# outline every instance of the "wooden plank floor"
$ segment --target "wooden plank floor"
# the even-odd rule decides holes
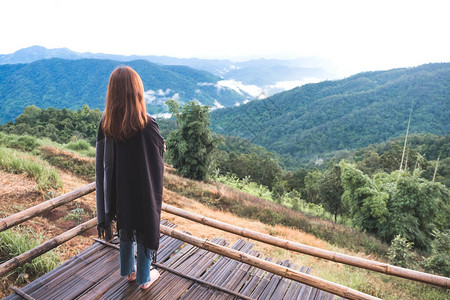
[[[211,300],[240,299],[230,294],[177,275],[169,271],[159,269],[161,276],[147,291],[141,291],[136,283],[130,283],[124,278],[119,275],[119,250],[95,241],[94,244],[65,263],[21,289],[27,294],[36,299],[142,299],[167,300],[178,299],[187,300],[206,299]],[[161,236],[160,245],[157,257],[157,262],[183,274],[209,282],[253,299],[338,299],[336,296],[309,286],[275,275],[254,267],[215,254],[167,236]],[[252,243],[239,239],[231,248],[259,257],[260,253],[252,249]],[[277,263],[307,273],[311,273],[311,268],[299,267],[286,260]],[[227,240],[215,238],[210,241],[222,245],[228,245]],[[4,299],[23,299],[18,295],[14,293]],[[174,227],[174,225],[164,221],[164,225]]]

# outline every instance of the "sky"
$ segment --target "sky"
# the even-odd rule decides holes
[[[263,0],[163,0],[159,1],[115,0],[1,0],[0,7],[2,12],[0,20],[0,54],[7,54],[32,45],[39,45],[49,48],[68,48],[74,51],[115,54],[162,55],[181,57],[216,58],[228,58],[236,61],[257,58],[277,58],[284,59],[313,56],[327,59],[347,75],[363,71],[413,66],[433,62],[450,62],[450,1],[444,0],[403,1],[399,0],[356,1],[342,0],[296,0],[292,1],[280,0],[267,1]]]

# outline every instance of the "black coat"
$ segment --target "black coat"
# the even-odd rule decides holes
[[[110,138],[104,135],[100,122],[97,136],[96,159],[96,184],[97,216],[99,237],[103,235],[113,220],[117,220],[117,229],[127,232],[136,232],[137,239],[148,249],[156,250],[159,246],[160,228],[160,218],[163,190],[163,180],[164,164],[163,160],[164,140],[160,134],[158,126],[154,119],[148,116],[148,125],[141,131],[131,138],[123,142],[114,141]]]

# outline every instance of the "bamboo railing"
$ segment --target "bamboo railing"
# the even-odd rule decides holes
[[[67,193],[46,201],[7,217],[0,219],[0,232],[22,223],[30,219],[43,213],[70,202],[83,196],[95,191],[95,183],[91,183]],[[0,277],[14,269],[21,266],[35,258],[51,250],[78,235],[96,226],[96,218],[92,219],[69,230],[28,251],[1,264],[0,267]]]
[[[183,241],[198,247],[223,256],[245,263],[283,277],[291,279],[308,285],[349,299],[380,299],[352,289],[314,276],[283,266],[267,261],[261,259],[246,253],[242,252],[226,247],[187,234],[169,227],[162,225],[160,227],[161,233]]]
[[[90,184],[83,186],[63,195],[51,199],[7,217],[0,220],[0,232],[19,224],[32,218],[38,215],[51,210],[74,200],[92,192],[95,191],[95,183],[90,183]]]
[[[448,278],[402,268],[383,263],[342,254],[286,240],[236,226],[177,208],[163,203],[162,210],[212,227],[268,244],[301,253],[382,273],[422,282],[446,288],[450,288],[450,279]],[[349,288],[285,267],[268,262],[247,254],[200,239],[161,225],[161,232],[168,235],[212,252],[246,263],[289,279],[295,280],[331,293],[351,299],[378,299]],[[0,231],[10,228],[40,214],[90,193],[95,190],[95,183],[91,183],[75,190],[0,220]],[[0,276],[52,249],[96,225],[96,219],[94,218],[58,236],[31,250],[0,265]]]
[[[167,212],[193,221],[219,229],[248,238],[275,246],[282,248],[317,257],[353,266],[386,274],[422,282],[446,288],[450,288],[450,278],[430,274],[403,268],[384,263],[365,259],[326,250],[294,242],[265,234],[226,223],[165,204],[163,204],[161,209]]]
[[[97,225],[97,220],[98,219],[94,218],[73,228],[59,235],[36,247],[22,254],[7,261],[0,265],[0,277],[14,269],[51,250],[56,247],[78,235]]]

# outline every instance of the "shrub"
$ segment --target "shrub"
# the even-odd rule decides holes
[[[406,268],[410,265],[413,259],[412,248],[414,243],[408,241],[404,238],[399,235],[397,235],[392,241],[388,251],[388,257],[390,262],[395,265]]]
[[[71,150],[77,151],[88,150],[92,147],[91,146],[87,141],[83,140],[79,140],[75,142],[72,142],[68,143],[66,147]]]
[[[88,159],[81,157],[72,154],[67,151],[62,151],[56,148],[52,147],[40,147],[40,153],[41,157],[52,165],[59,168],[67,170],[71,172],[88,180],[93,180],[95,177],[95,163],[93,159]]]
[[[281,204],[283,196],[284,196],[285,192],[285,191],[284,187],[282,183],[276,183],[272,190],[272,197],[273,201],[279,204]]]
[[[0,145],[2,145],[9,148],[13,148],[31,152],[35,149],[40,145],[36,138],[31,136],[26,135],[22,136],[12,135],[8,135],[0,132]]]
[[[424,268],[428,271],[433,271],[447,277],[450,277],[450,231],[448,230],[444,232],[437,231],[433,231],[434,239],[431,244],[431,256],[427,258],[424,262]]]
[[[65,219],[68,220],[72,220],[77,222],[78,225],[82,220],[83,218],[83,215],[85,215],[85,212],[83,208],[79,207],[76,208],[72,210],[66,215]]]
[[[42,234],[38,234],[30,228],[24,228],[19,226],[18,228],[6,230],[0,233],[0,260],[2,261],[10,259],[36,247],[42,243],[43,239]],[[21,283],[28,277],[36,278],[50,271],[60,264],[60,258],[58,253],[53,250],[36,258],[30,262],[25,264],[22,266],[17,268],[11,273],[18,273],[17,281]]]

